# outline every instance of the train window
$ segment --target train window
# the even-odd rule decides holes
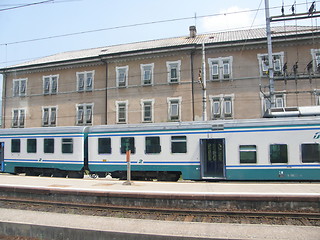
[[[37,151],[37,140],[35,139],[27,139],[27,153],[36,153]]]
[[[11,139],[11,152],[14,153],[20,153],[20,139]]]
[[[63,138],[62,141],[62,153],[73,153],[73,139],[71,138]]]
[[[122,137],[121,140],[121,153],[124,154],[125,154],[127,150],[131,150],[131,153],[134,154],[135,152],[135,142],[133,137]]]
[[[302,161],[303,163],[307,163],[320,162],[320,144],[316,143],[311,143],[309,144],[303,144],[301,145]]]
[[[270,147],[270,162],[273,163],[288,163],[288,156],[287,145],[285,144],[271,144]]]
[[[99,138],[98,141],[98,153],[101,154],[111,154],[111,138]]]
[[[44,153],[54,153],[54,139],[44,139]]]
[[[240,163],[257,163],[257,158],[256,145],[241,145],[239,146],[240,156]]]
[[[171,153],[186,153],[187,151],[187,140],[186,136],[172,136],[171,139]]]
[[[151,154],[160,153],[161,151],[160,141],[160,137],[146,137],[145,140],[145,153],[147,154]]]

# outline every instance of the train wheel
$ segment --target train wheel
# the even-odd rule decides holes
[[[36,173],[33,169],[27,168],[25,171],[26,176],[38,176],[40,175]]]
[[[57,170],[53,172],[52,176],[54,177],[58,177],[65,178],[67,176],[67,172],[65,171]]]
[[[83,178],[84,177],[84,173],[83,172],[75,171],[69,171],[68,174],[68,178]]]

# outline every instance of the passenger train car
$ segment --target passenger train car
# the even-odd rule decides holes
[[[115,178],[126,179],[126,151],[131,150],[131,173],[132,179],[148,180],[152,179],[176,181],[180,178],[195,180],[320,180],[320,117],[315,117],[303,118],[240,120],[166,123],[131,125],[110,125],[86,127],[63,127],[19,129],[0,129],[0,155],[1,171],[9,173],[24,173],[30,175],[82,177],[85,172],[103,177],[110,173]]]

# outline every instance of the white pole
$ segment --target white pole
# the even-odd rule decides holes
[[[130,162],[131,150],[127,150],[126,153],[127,170],[127,181],[122,184],[124,185],[131,185],[131,164]]]
[[[207,121],[207,112],[206,108],[207,99],[206,101],[207,96],[206,91],[206,72],[205,55],[205,45],[203,41],[202,46],[202,78],[203,96],[202,100],[203,104],[203,110],[202,119],[203,121]]]
[[[272,48],[271,29],[270,24],[271,20],[269,10],[269,0],[265,0],[265,5],[266,25],[267,42],[268,52],[268,61],[269,69],[268,67],[269,76],[269,80],[270,98],[271,108],[275,107],[274,90],[274,68],[272,52]]]

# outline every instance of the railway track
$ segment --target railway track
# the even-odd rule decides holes
[[[102,204],[88,204],[69,202],[50,202],[43,200],[33,200],[3,197],[5,198],[0,198],[0,208],[8,208],[26,210],[63,213],[88,215],[95,216],[101,216],[123,218],[148,219],[153,220],[175,221],[194,222],[219,223],[267,224],[274,225],[288,225],[311,226],[320,226],[320,213],[294,212],[278,212],[246,211],[234,211],[228,210],[208,211],[189,209],[176,209],[172,208],[168,209],[163,209],[140,207],[117,206]]]

